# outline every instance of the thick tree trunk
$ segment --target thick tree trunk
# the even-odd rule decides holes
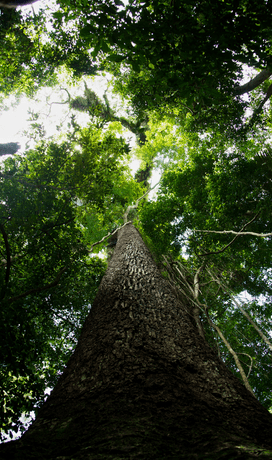
[[[261,454],[257,447],[272,448],[272,417],[224,365],[198,333],[185,303],[180,302],[166,280],[162,278],[138,231],[130,224],[119,230],[116,248],[90,313],[83,328],[76,350],[54,390],[40,411],[35,422],[20,440],[0,446],[0,459],[70,460],[91,459],[99,460],[140,459],[216,459],[255,458],[255,453]]]

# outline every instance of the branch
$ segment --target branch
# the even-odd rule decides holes
[[[239,354],[244,355],[248,357],[250,360],[250,364],[248,374],[247,373],[247,378],[248,378],[251,372],[253,365],[253,359],[249,354],[245,353],[236,353]]]
[[[210,318],[208,318],[209,320],[210,325],[215,329],[222,340],[226,346],[228,350],[232,355],[239,370],[243,381],[245,385],[245,386],[254,397],[255,397],[254,393],[249,383],[246,375],[238,357],[235,351],[234,351],[229,343],[223,334],[218,326],[214,324]]]
[[[210,270],[208,270],[209,273],[212,278],[217,284],[221,286],[221,288],[227,292],[230,296],[232,300],[242,313],[252,325],[258,333],[260,336],[268,346],[271,351],[272,351],[272,345],[268,338],[265,335],[259,328],[252,319],[249,314],[245,311],[241,305],[235,298],[235,297],[229,288],[216,277],[212,274]]]
[[[129,224],[133,222],[129,221],[127,222],[123,225],[119,227],[113,232],[112,233],[110,232],[99,241],[94,243],[91,245],[90,252],[92,251],[93,247],[103,242],[104,241],[108,238],[112,236],[120,230],[120,229]]]
[[[199,273],[203,270],[203,265],[198,269],[194,276],[194,284],[193,289],[190,284],[187,280],[185,275],[180,271],[178,267],[173,270],[165,256],[162,257],[166,263],[166,269],[170,278],[170,272],[173,273],[173,284],[176,289],[184,296],[189,300],[192,305],[192,315],[188,312],[194,319],[196,326],[201,337],[205,340],[205,335],[204,330],[202,324],[200,320],[199,311],[202,310],[201,305],[198,299],[199,295]],[[181,287],[181,283],[185,285],[192,297],[187,294]],[[178,279],[176,274],[175,269],[183,280]]]
[[[199,255],[202,257],[204,256],[218,254],[224,252],[230,245],[234,243],[234,242],[240,235],[249,233],[250,234],[252,232],[243,232],[243,230],[257,218],[261,211],[259,211],[252,219],[243,226],[239,232],[229,231],[221,231],[199,230],[195,230],[193,231],[199,232],[218,233],[233,233],[236,235],[231,242],[227,244],[224,248],[218,251],[212,251],[207,253],[201,254]]]
[[[251,127],[253,126],[258,116],[261,112],[264,105],[271,96],[272,94],[272,84],[271,84],[268,89],[265,97],[254,111],[252,116],[248,123],[248,126]]]
[[[48,118],[51,112],[52,106],[53,104],[57,104],[62,105],[69,103],[70,103],[71,97],[67,89],[65,88],[60,88],[60,91],[65,91],[67,93],[68,97],[69,98],[65,101],[58,101],[49,103],[48,100],[46,100],[47,105],[51,106],[50,107],[49,111],[47,115]],[[49,99],[50,95],[49,97],[47,99]]]
[[[260,85],[272,75],[272,68],[268,67],[267,68],[263,70],[248,82],[245,84],[236,88],[234,88],[233,93],[235,95],[242,95],[246,93],[250,92]]]
[[[199,332],[201,336],[205,339],[204,331],[203,330],[202,325],[199,318],[199,310],[203,306],[209,323],[216,331],[223,341],[227,348],[234,358],[236,364],[241,374],[241,376],[246,387],[251,393],[255,397],[252,389],[248,381],[248,377],[245,373],[237,354],[232,348],[228,341],[224,336],[219,327],[213,323],[209,316],[208,311],[208,307],[206,304],[202,304],[198,301],[199,291],[199,274],[203,268],[202,265],[197,271],[194,277],[194,290],[190,286],[190,291],[192,292],[194,300],[190,299],[193,304],[193,316],[197,326]],[[250,372],[252,367],[252,363],[251,361]],[[164,256],[164,260],[168,261]],[[187,298],[189,297],[184,293]],[[183,277],[182,273],[179,272],[182,276]]]
[[[193,230],[196,232],[214,233],[219,234],[234,234],[238,236],[243,235],[249,235],[261,237],[267,237],[272,236],[272,233],[264,233],[246,232],[241,232],[243,231],[236,232],[231,230],[227,231],[226,230],[222,231],[204,230]],[[231,241],[230,245],[232,243]],[[221,252],[223,251],[218,251]],[[211,254],[210,252],[209,254]]]
[[[9,303],[13,302],[34,293],[39,293],[50,288],[55,286],[59,283],[61,276],[64,272],[66,269],[66,267],[63,267],[57,275],[54,281],[42,287],[38,288],[34,288],[27,291],[17,296],[13,297],[9,299],[8,300]]]

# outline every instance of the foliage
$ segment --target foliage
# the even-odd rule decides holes
[[[124,206],[137,192],[139,187],[129,176],[127,169],[122,163],[122,157],[126,155],[126,146],[123,139],[90,126],[71,134],[67,141],[58,143],[51,140],[42,142],[22,156],[18,155],[9,158],[1,165],[0,190],[1,276],[0,280],[1,292],[1,339],[1,399],[3,403],[3,411],[1,415],[2,429],[18,429],[22,426],[18,419],[22,412],[26,412],[40,405],[44,398],[44,388],[52,387],[73,349],[105,269],[105,262],[98,258],[89,256],[86,239],[83,224],[89,215],[89,228],[95,224],[90,217],[94,212],[103,217],[102,227],[105,235],[115,215],[119,215]]]
[[[18,96],[25,94],[30,97],[42,86],[54,86],[58,81],[57,71],[63,66],[71,70],[75,78],[83,72],[87,67],[89,75],[94,75],[98,69],[88,54],[87,50],[79,49],[75,42],[71,46],[70,39],[64,43],[56,45],[49,37],[48,11],[43,11],[41,8],[38,13],[33,14],[33,12],[25,13],[11,9],[0,9],[0,41],[1,45],[0,68],[0,99],[3,103],[3,98],[11,93]]]
[[[2,78],[9,77],[2,89],[6,94],[12,87],[29,92],[56,75],[56,69],[63,65],[72,70],[73,76],[92,75],[99,69],[106,69],[114,73],[114,82],[116,90],[129,100],[138,116],[143,117],[146,110],[167,111],[178,109],[178,118],[182,121],[187,113],[193,114],[192,123],[195,127],[204,129],[216,126],[223,130],[227,121],[234,134],[244,123],[243,117],[247,104],[237,92],[245,64],[256,71],[271,66],[271,32],[270,23],[271,5],[265,1],[219,1],[215,3],[208,0],[178,2],[170,0],[156,0],[140,2],[131,0],[125,5],[119,0],[78,1],[72,5],[68,0],[59,0],[56,6],[35,16],[22,16],[17,12],[2,11],[3,24],[2,41],[6,55],[0,63]]]

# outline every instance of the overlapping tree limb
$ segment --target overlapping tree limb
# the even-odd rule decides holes
[[[191,284],[188,282],[186,276],[182,272],[177,266],[175,261],[175,270],[171,267],[168,260],[166,256],[163,256],[164,262],[165,262],[168,275],[168,279],[173,287],[193,305],[192,311],[185,307],[187,312],[190,316],[194,318],[199,333],[205,340],[205,336],[204,332],[199,316],[199,310],[202,310],[197,298],[196,299],[195,292],[198,296],[198,290],[196,286],[192,288]],[[184,285],[185,289],[182,288]],[[176,271],[178,274],[177,276]],[[180,264],[180,262],[177,263]]]
[[[124,224],[125,225],[120,226],[112,232],[110,232],[106,235],[100,240],[92,244],[90,248],[90,252],[92,252],[92,250],[96,245],[100,244],[110,237],[111,237],[119,231],[120,229],[129,224],[133,222],[129,221]]]
[[[136,135],[137,140],[139,144],[144,144],[146,140],[145,132],[147,129],[147,124],[148,120],[147,116],[143,119],[137,119],[136,121],[132,121],[125,117],[116,115],[115,111],[110,106],[107,96],[105,91],[103,97],[104,101],[97,96],[95,92],[88,87],[84,80],[84,96],[78,96],[70,101],[70,105],[73,109],[85,112],[91,113],[97,117],[101,119],[102,123],[114,122],[115,121],[120,122],[123,127],[129,130]]]
[[[241,232],[243,231],[236,232],[231,230],[227,231],[227,230],[222,231],[204,230],[193,230],[197,232],[221,234],[234,234],[238,236],[243,235],[248,235],[262,237],[267,237],[272,236],[272,233],[265,233],[247,232]],[[224,249],[214,253],[207,253],[209,254],[213,254],[223,252],[223,250],[224,250],[232,244],[234,240],[232,240]],[[202,256],[204,255],[208,255],[206,254],[202,254]]]
[[[227,340],[218,326],[214,324],[212,320],[209,317],[208,320],[210,324],[216,331],[222,340],[233,357],[235,361],[236,365],[240,372],[243,381],[245,386],[250,392],[253,396],[255,396],[253,391],[249,383],[246,375],[239,359],[237,354],[233,349]]]
[[[268,89],[264,98],[257,107],[254,111],[252,116],[249,122],[249,127],[253,126],[255,122],[256,119],[261,112],[264,105],[269,99],[271,97],[272,93],[272,84],[271,84]]]
[[[237,355],[243,355],[247,356],[250,360],[250,364],[248,372],[247,377],[248,378],[251,372],[253,365],[253,360],[251,356],[247,353],[237,353]]]
[[[47,115],[45,116],[49,117],[51,113],[52,105],[63,105],[69,103],[70,103],[71,97],[71,96],[67,89],[62,87],[61,86],[60,91],[65,91],[67,93],[68,97],[69,98],[65,101],[57,101],[49,102],[49,100],[50,96],[46,98],[46,104],[49,105],[49,111]]]

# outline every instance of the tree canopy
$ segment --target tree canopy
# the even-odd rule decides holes
[[[272,409],[271,390],[271,316],[271,200],[272,196],[271,113],[270,105],[272,65],[271,58],[271,25],[272,9],[269,1],[224,1],[130,0],[125,4],[119,0],[76,1],[61,0],[39,9],[8,10],[0,7],[0,87],[2,111],[8,96],[13,95],[19,104],[21,94],[34,98],[38,89],[49,86],[66,91],[69,96],[66,105],[69,127],[49,139],[39,127],[39,120],[31,126],[41,134],[29,133],[37,141],[20,154],[13,139],[3,147],[0,169],[0,242],[1,364],[2,434],[22,428],[19,416],[40,405],[44,399],[46,388],[52,387],[71,354],[107,264],[107,259],[97,256],[101,250],[110,257],[114,239],[107,239],[122,224],[124,215],[138,227],[157,261],[162,273],[191,305],[191,314],[201,334],[268,409]],[[103,75],[110,83],[102,98],[98,95],[92,79],[93,75]],[[156,173],[162,177],[154,196],[148,195],[152,178]],[[70,86],[83,81],[85,90],[70,95]],[[141,163],[133,177],[129,166],[134,157]],[[77,116],[83,111],[89,119],[87,126],[81,126]],[[119,108],[114,107],[114,98],[118,98]]]

